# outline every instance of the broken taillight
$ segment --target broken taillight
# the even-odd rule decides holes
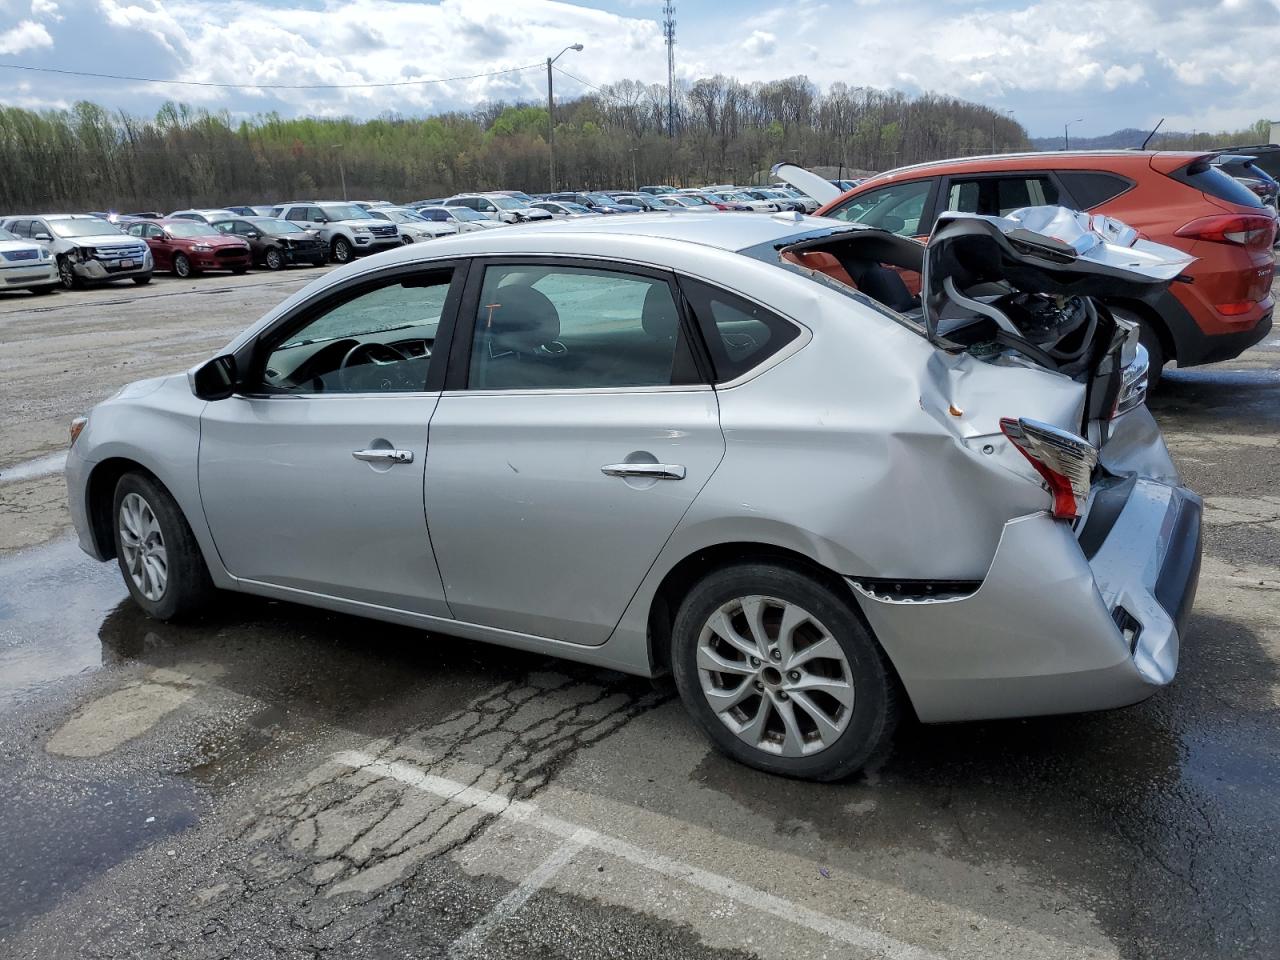
[[[1091,485],[1091,476],[1098,459],[1098,449],[1079,436],[1045,423],[1024,418],[1002,418],[1000,422],[1001,431],[1027,459],[1045,480],[1053,499],[1052,513],[1055,518],[1074,519],[1080,515],[1088,499]]]

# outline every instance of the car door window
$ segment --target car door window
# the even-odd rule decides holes
[[[469,390],[635,388],[697,383],[700,379],[668,280],[615,271],[581,267],[533,265],[500,265],[486,268],[480,295],[472,344],[468,384]]]
[[[967,180],[951,178],[947,193],[947,210],[998,216],[1003,216],[1015,210],[1029,206],[1056,205],[1059,201],[1059,192],[1055,183],[1047,174],[1021,174],[1016,176],[975,178]]]
[[[835,218],[877,227],[899,235],[913,236],[928,232],[929,224],[922,224],[926,205],[935,182],[931,179],[892,184],[854,197],[829,214]]]
[[[306,208],[299,207],[295,207],[288,210],[285,216],[285,219],[296,222],[304,222],[307,218],[307,213]]]
[[[267,393],[339,394],[423,391],[452,277],[451,269],[385,281],[345,294],[318,314],[272,338],[261,379],[261,388]]]

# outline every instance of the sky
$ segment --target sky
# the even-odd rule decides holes
[[[169,98],[241,116],[276,110],[284,115],[423,115],[492,101],[545,99],[545,58],[577,42],[585,49],[565,54],[556,65],[593,86],[624,79],[666,82],[660,2],[627,0],[586,3],[533,0],[0,0],[0,63],[202,82],[246,84],[353,84],[432,80],[536,65],[529,69],[445,83],[343,90],[230,89],[80,78],[0,68],[0,103],[33,108],[64,107],[82,99],[147,115]],[[1163,116],[1168,130],[1234,130],[1263,118],[1280,119],[1273,69],[1280,46],[1280,0],[843,0],[837,3],[814,0],[677,0],[677,76],[685,81],[721,73],[749,82],[803,74],[824,90],[832,83],[946,93],[1008,111],[1034,136],[1058,135],[1069,120],[1073,135],[1097,135],[1128,127],[1148,128]],[[588,92],[588,87],[557,73],[556,97]]]

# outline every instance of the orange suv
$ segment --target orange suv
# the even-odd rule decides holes
[[[817,214],[865,223],[923,239],[941,212],[953,210],[1000,216],[1020,207],[1049,204],[1104,214],[1134,227],[1147,239],[1184,250],[1197,258],[1185,274],[1186,282],[1174,284],[1157,302],[1115,301],[1111,309],[1141,322],[1142,341],[1149,351],[1153,382],[1167,360],[1186,366],[1231,359],[1262,339],[1271,328],[1274,304],[1270,289],[1276,262],[1271,251],[1276,232],[1276,217],[1253,193],[1209,163],[1213,154],[1176,152],[1102,151],[1004,155],[947,160],[896,169],[872,178],[819,209]]]

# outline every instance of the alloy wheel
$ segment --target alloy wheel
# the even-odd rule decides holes
[[[58,260],[58,270],[60,282],[64,289],[72,289],[75,284],[75,278],[73,268],[69,259],[63,257]]]
[[[128,573],[136,588],[149,600],[157,603],[163,596],[168,584],[168,556],[159,522],[152,508],[142,496],[131,492],[124,497],[121,503],[118,521],[121,548]]]
[[[338,238],[333,245],[333,259],[340,264],[344,264],[350,261],[352,257],[352,249],[350,244],[343,238]]]
[[[277,250],[273,248],[268,251],[265,258],[266,266],[272,270],[277,270],[282,268],[283,264],[283,259],[281,253]]]
[[[189,259],[183,255],[179,254],[173,258],[173,270],[176,275],[181,278],[186,278],[190,276],[191,272],[191,265]]]
[[[726,602],[710,615],[699,634],[696,659],[701,689],[711,709],[737,737],[755,749],[785,757],[809,756],[831,747],[848,726],[854,706],[854,685],[850,663],[837,639],[813,615],[795,603],[764,596],[746,596]]]

